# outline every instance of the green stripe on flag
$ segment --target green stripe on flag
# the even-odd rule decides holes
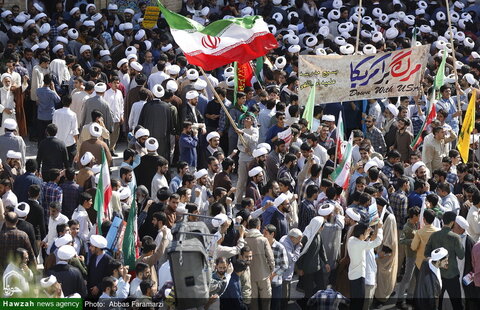
[[[158,0],[157,1],[163,15],[171,28],[175,29],[196,32],[194,31],[200,32],[207,35],[214,36],[219,36],[223,32],[229,27],[234,24],[235,24],[247,29],[251,29],[255,24],[258,19],[262,19],[262,16],[248,16],[240,18],[224,19],[216,21],[210,24],[205,27],[201,25],[201,24],[174,12],[171,11],[164,7],[162,3]]]
[[[124,255],[124,265],[128,265],[130,268],[130,270],[134,270],[135,266],[136,256],[136,251],[135,247],[136,243],[136,238],[137,238],[135,230],[135,224],[137,215],[136,204],[136,197],[135,199],[136,187],[132,194],[132,199],[131,208],[130,208],[122,246],[122,251]]]
[[[314,82],[314,84],[311,88],[307,101],[304,112],[302,116],[302,118],[308,121],[308,129],[311,130],[313,124],[314,114],[315,98],[315,94],[316,82]]]
[[[236,106],[237,102],[238,86],[238,62],[234,62],[234,91],[233,102],[233,106]]]
[[[98,183],[96,189],[94,205],[94,208],[97,212],[97,226],[98,234],[101,235],[102,233],[101,228],[102,222],[103,224],[104,206],[104,199],[103,176],[104,166],[106,163],[106,157],[105,152],[102,148],[102,158],[100,174]]]

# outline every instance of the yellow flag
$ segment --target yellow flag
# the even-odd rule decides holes
[[[473,90],[465,116],[463,123],[462,128],[459,135],[457,146],[464,163],[468,163],[470,140],[470,136],[474,128],[475,122],[475,116],[476,94],[476,90]]]

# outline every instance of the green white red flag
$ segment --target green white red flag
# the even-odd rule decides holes
[[[162,13],[168,24],[173,37],[175,41],[182,50],[190,64],[197,65],[208,71],[235,62],[242,64],[262,56],[266,55],[269,51],[278,47],[278,43],[275,37],[269,30],[267,25],[261,16],[248,16],[240,18],[224,19],[216,21],[206,26],[204,26],[193,20],[173,12],[167,9],[157,0]]]
[[[125,230],[123,242],[122,247],[122,251],[124,255],[124,265],[130,266],[130,270],[134,270],[136,260],[139,256],[139,250],[138,252],[139,244],[139,239],[137,221],[137,209],[135,195],[135,190],[132,197],[132,201],[127,221],[127,225]]]
[[[345,134],[344,125],[342,114],[342,112],[340,112],[337,124],[337,138],[335,142],[336,144],[337,161],[340,162],[342,161],[344,151],[345,147],[345,143],[344,138]]]
[[[336,168],[332,174],[332,178],[336,184],[340,186],[345,190],[348,188],[350,177],[350,170],[352,162],[353,137],[353,133],[352,133],[347,144],[343,158],[340,164]]]
[[[94,208],[97,212],[97,228],[98,234],[101,234],[101,226],[104,218],[110,219],[111,215],[109,211],[109,204],[111,199],[112,193],[109,168],[106,159],[105,151],[102,148],[102,158],[101,169],[99,173],[99,180],[96,189],[95,199],[94,204]]]

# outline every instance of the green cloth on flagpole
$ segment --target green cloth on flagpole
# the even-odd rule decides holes
[[[314,115],[315,98],[315,94],[316,82],[314,84],[311,88],[307,101],[304,112],[303,113],[302,118],[308,121],[308,129],[311,130],[313,125]]]
[[[438,91],[440,88],[440,87],[444,85],[445,71],[445,66],[448,55],[449,54],[445,51],[447,50],[443,50],[442,60],[438,68],[437,73],[434,80],[434,89]]]
[[[102,175],[103,171],[103,165],[106,164],[106,157],[105,152],[102,147],[102,159],[101,163],[102,167],[100,171],[100,174],[98,183],[96,189],[94,204],[94,208],[97,212],[97,230],[99,235],[102,235],[101,227],[103,222],[104,208],[104,196],[103,179]]]
[[[260,84],[263,84],[262,73],[264,62],[264,57],[262,56],[263,57],[259,57],[256,59],[255,74],[255,75],[257,79]]]
[[[133,192],[131,207],[129,213],[122,246],[122,251],[124,255],[124,265],[128,265],[130,268],[130,270],[134,270],[135,266],[136,256],[136,251],[135,247],[136,241],[137,235],[136,237],[135,227],[137,219],[136,200],[135,195],[136,189]]]
[[[237,102],[238,86],[238,62],[234,62],[234,91],[233,102],[233,106],[236,106]]]

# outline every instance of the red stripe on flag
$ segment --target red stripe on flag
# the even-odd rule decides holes
[[[265,35],[257,37],[248,44],[242,44],[225,52],[220,55],[213,55],[202,53],[196,54],[193,56],[185,55],[190,64],[197,65],[208,71],[236,61],[240,64],[243,64],[253,59],[266,55],[269,51],[278,47],[278,42],[271,32]]]

